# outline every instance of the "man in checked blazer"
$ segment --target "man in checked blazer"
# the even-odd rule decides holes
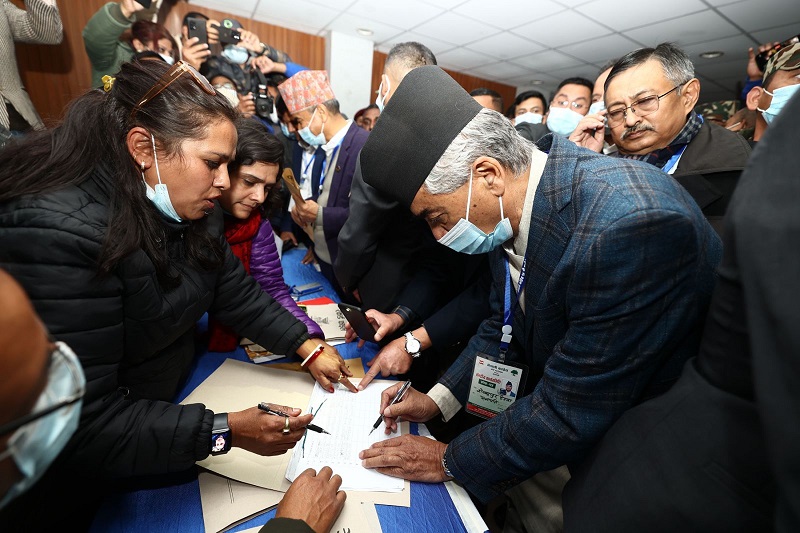
[[[361,153],[364,181],[403,204],[427,222],[436,238],[463,252],[489,251],[492,275],[491,316],[483,322],[459,358],[426,396],[411,389],[399,404],[386,408],[398,387],[385,390],[381,406],[389,433],[398,418],[424,422],[438,415],[448,419],[466,405],[477,355],[499,356],[505,309],[510,307],[511,343],[505,362],[528,365],[527,385],[506,410],[446,443],[409,435],[375,444],[361,454],[365,466],[405,479],[434,482],[454,478],[484,503],[537,473],[581,461],[611,426],[629,408],[668,389],[678,377],[684,362],[695,354],[721,254],[721,242],[689,194],[668,175],[650,165],[594,154],[559,136],[546,136],[535,145],[520,137],[504,117],[479,105],[439,67],[429,66],[414,69],[399,86]],[[511,280],[510,300],[513,304],[522,269],[526,272],[523,294],[518,304],[506,306],[507,275]]]

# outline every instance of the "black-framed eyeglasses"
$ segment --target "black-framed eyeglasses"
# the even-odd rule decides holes
[[[181,59],[173,65],[153,86],[140,100],[132,110],[130,114],[131,121],[136,114],[146,103],[155,98],[182,75],[188,73],[200,88],[209,95],[215,95],[216,91],[209,81],[193,67]]]
[[[81,369],[76,367],[77,363],[74,357],[69,357],[66,352],[70,349],[65,344],[61,343],[54,343],[54,346],[50,353],[50,366],[57,364],[65,364],[69,370],[72,377],[73,391],[53,404],[45,408],[18,418],[0,426],[0,436],[4,436],[8,434],[12,433],[21,427],[38,420],[58,410],[78,402],[85,394],[84,382]]]
[[[644,117],[658,110],[660,100],[675,91],[680,87],[688,83],[688,81],[677,85],[670,90],[660,95],[653,95],[642,98],[632,103],[628,106],[620,106],[608,109],[606,115],[609,127],[614,127],[622,123],[625,119],[627,115],[627,110],[630,109],[632,113],[638,117]]]

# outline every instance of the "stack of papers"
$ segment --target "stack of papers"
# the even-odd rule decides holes
[[[244,337],[240,342],[240,345],[244,347],[245,352],[250,360],[255,363],[263,363],[283,358],[285,357],[285,355],[275,354],[263,347]]]

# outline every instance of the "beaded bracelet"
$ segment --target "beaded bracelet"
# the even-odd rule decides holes
[[[324,350],[324,344],[319,344],[305,360],[301,363],[301,367],[305,367],[313,362]]]

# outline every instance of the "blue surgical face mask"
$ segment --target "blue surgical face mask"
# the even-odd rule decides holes
[[[280,129],[284,136],[290,139],[292,138],[291,133],[285,123],[281,122],[280,123]]]
[[[588,114],[595,114],[606,109],[605,105],[603,100],[602,100],[592,103],[589,109]]]
[[[771,93],[765,89],[764,91],[772,97],[771,103],[768,108],[764,110],[757,108],[761,113],[768,125],[777,117],[785,105],[800,88],[800,84],[795,84],[776,89],[773,93]]]
[[[167,64],[172,65],[173,65],[175,61],[173,57],[172,56],[167,54],[159,53],[159,55]]]
[[[222,56],[224,57],[233,63],[238,64],[244,64],[250,58],[248,50],[242,47],[234,45],[227,45],[222,52]]]
[[[388,96],[390,89],[390,83],[386,77],[387,85],[387,89],[385,95],[382,94],[383,80],[379,86],[378,93],[376,97],[375,104],[379,109],[380,113],[383,113],[385,105],[385,96]]]
[[[566,137],[573,132],[584,115],[567,108],[554,107],[550,107],[546,125],[550,131],[557,133]]]
[[[324,121],[320,133],[316,135],[310,131],[310,127],[314,120],[317,109],[315,109],[309,121],[308,125],[303,128],[298,132],[303,140],[311,146],[314,147],[318,147],[323,145],[327,142],[323,134],[322,129],[324,129]]]
[[[543,115],[538,113],[526,112],[526,113],[519,115],[514,118],[515,125],[523,123],[540,124],[543,120]]]
[[[171,202],[166,184],[162,183],[160,176],[155,143],[153,135],[151,133],[151,139],[153,150],[154,160],[157,176],[159,182],[153,190],[145,180],[144,174],[142,171],[142,178],[146,188],[146,195],[158,210],[165,216],[177,222],[181,222],[182,220],[175,210]]]
[[[501,219],[489,235],[484,232],[468,220],[471,203],[472,183],[473,174],[471,168],[470,172],[468,198],[466,212],[466,218],[462,218],[437,242],[457,252],[473,255],[487,253],[501,245],[513,236],[510,220],[504,216],[502,197],[499,197]]]
[[[23,477],[11,487],[0,502],[0,509],[37,482],[62,450],[77,429],[83,400],[78,401],[61,407],[49,414],[22,426],[14,432],[8,441],[6,450],[0,454],[0,461],[12,458]],[[48,380],[31,413],[37,413],[75,396],[82,396],[85,389],[85,378],[80,363],[74,353],[63,343],[59,342],[52,356],[48,374]]]

